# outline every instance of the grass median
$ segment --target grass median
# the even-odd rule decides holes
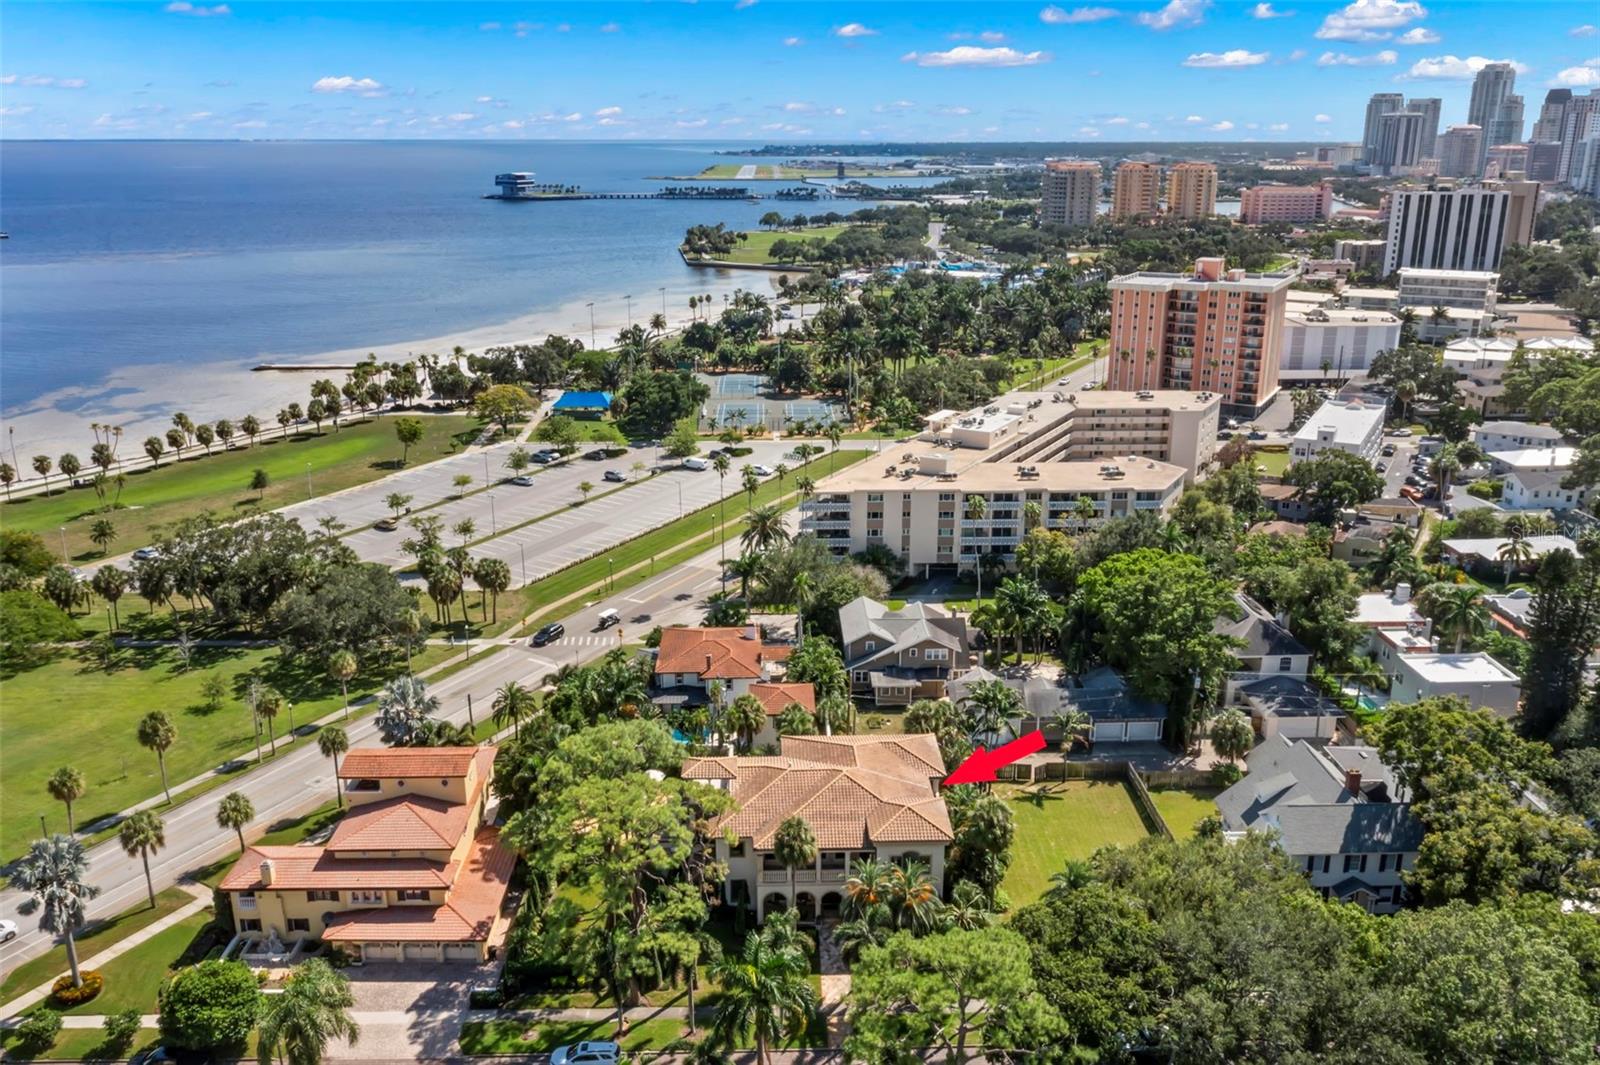
[[[209,511],[226,516],[268,510],[376,480],[400,469],[401,447],[394,433],[395,416],[389,415],[334,430],[328,424],[322,433],[302,432],[283,440],[275,431],[264,434],[253,447],[237,447],[206,457],[199,446],[186,449],[184,461],[169,460],[159,468],[129,471],[116,508],[107,511],[92,488],[60,490],[0,504],[0,524],[8,529],[38,532],[52,549],[59,549],[64,535],[67,554],[77,561],[98,559],[100,551],[89,538],[92,526],[100,517],[110,519],[117,533],[108,550],[119,553],[150,543],[157,528]],[[481,432],[477,419],[461,415],[421,416],[426,431],[422,442],[410,449],[409,464],[425,462],[460,451]],[[266,471],[269,485],[259,492],[250,488],[255,469]],[[65,478],[53,474],[53,484],[65,485]],[[79,473],[80,480],[94,472],[92,466]],[[123,448],[138,448],[138,442],[123,441]]]

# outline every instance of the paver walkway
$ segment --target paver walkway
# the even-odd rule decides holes
[[[211,891],[203,885],[185,882],[178,885],[193,897],[190,902],[98,953],[80,961],[80,970],[97,970],[114,959],[209,906],[213,901]],[[14,1020],[19,1013],[43,1001],[49,996],[58,975],[0,1007],[0,1015]],[[105,1018],[97,1016],[69,1016],[63,1018],[66,1027],[99,1027]],[[78,1024],[73,1022],[91,1020],[95,1023]],[[12,1021],[2,1022],[8,1026]]]
[[[825,1019],[830,1047],[841,1047],[848,1032],[846,1000],[850,989],[851,977],[835,934],[836,922],[827,921],[819,924],[817,933],[820,976],[820,1011]]]

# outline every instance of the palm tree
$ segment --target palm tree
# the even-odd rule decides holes
[[[773,545],[787,542],[789,537],[782,508],[776,503],[751,510],[747,515],[746,527],[741,536],[741,545],[748,551],[770,549]]]
[[[1217,753],[1227,758],[1231,764],[1248,754],[1254,742],[1254,731],[1249,717],[1237,709],[1227,709],[1217,716],[1210,729],[1212,744]]]
[[[871,858],[852,862],[849,867],[849,872],[844,889],[844,908],[848,914],[863,914],[886,900],[888,869],[884,863]]]
[[[514,735],[520,737],[520,723],[523,718],[532,714],[537,706],[537,698],[534,692],[519,683],[513,681],[507,683],[497,692],[492,704],[492,723],[499,729],[503,729],[508,723],[513,729]]]
[[[276,753],[275,744],[275,719],[286,704],[286,699],[272,687],[252,687],[253,713],[256,719],[259,733],[259,723],[265,720],[269,739],[269,748],[274,758]],[[258,741],[258,761],[260,754]]]
[[[1051,874],[1049,880],[1051,885],[1048,894],[1064,895],[1080,889],[1088,885],[1094,878],[1092,866],[1084,859],[1068,859],[1061,871]]]
[[[216,821],[219,827],[233,829],[237,833],[242,853],[246,846],[242,831],[243,827],[255,818],[255,810],[253,804],[247,796],[239,792],[232,792],[221,798],[216,815]]]
[[[1441,582],[1431,585],[1424,589],[1420,597],[1426,610],[1430,611],[1437,630],[1446,637],[1454,636],[1454,652],[1459,654],[1466,638],[1480,636],[1487,629],[1488,615],[1482,603],[1482,592],[1478,586],[1470,584],[1453,584]]]
[[[349,741],[347,733],[339,726],[326,726],[318,732],[318,747],[321,754],[333,762],[336,797],[339,806],[343,808],[343,796],[338,780],[339,758],[349,750]]]
[[[160,710],[150,711],[137,725],[137,740],[140,745],[156,753],[163,788],[168,804],[172,802],[164,761],[164,755],[177,738],[177,731],[167,712]]]
[[[392,746],[407,746],[423,722],[440,710],[439,698],[427,694],[427,686],[424,681],[408,675],[396,678],[388,683],[378,697],[378,714],[374,721],[383,736],[384,741]]]
[[[974,930],[988,927],[994,923],[995,915],[992,904],[981,888],[969,881],[963,880],[955,885],[950,899],[939,911],[941,922],[945,927],[965,930]]]
[[[74,933],[83,926],[85,919],[85,902],[97,896],[101,889],[87,882],[88,863],[83,846],[72,836],[56,834],[34,842],[26,855],[19,859],[10,877],[10,885],[27,893],[39,904],[39,927],[46,932],[62,936],[65,943],[72,984],[74,988],[83,986]]]
[[[358,673],[359,663],[355,655],[347,649],[340,649],[329,656],[327,670],[329,677],[339,682],[341,686],[344,714],[344,718],[348,721],[349,713],[348,684]]]
[[[1507,538],[1497,551],[1497,556],[1505,563],[1502,584],[1509,584],[1513,573],[1518,565],[1530,562],[1537,558],[1537,553],[1528,542],[1530,523],[1526,515],[1515,514],[1506,520],[1502,530]]]
[[[330,1041],[339,1037],[352,1047],[357,1042],[361,1028],[349,1013],[354,1004],[348,978],[321,958],[314,958],[297,965],[292,971],[281,994],[265,996],[265,1003],[259,1023],[257,1059],[260,1065],[272,1065],[273,1060],[284,1059],[290,1065],[321,1065]]]
[[[725,563],[727,572],[740,579],[740,598],[748,598],[750,581],[761,575],[765,567],[764,561],[758,554],[747,553]],[[749,534],[748,528],[745,535]]]
[[[1005,629],[1015,637],[1018,664],[1023,659],[1023,636],[1049,629],[1050,605],[1049,595],[1033,580],[1026,577],[1010,577],[1001,582],[995,594],[997,612]]]
[[[72,766],[64,766],[53,773],[46,782],[46,789],[51,796],[65,805],[68,824],[68,835],[75,833],[73,813],[73,803],[84,795],[88,787],[83,773]]]
[[[725,522],[725,478],[731,467],[731,458],[724,452],[717,454],[713,460],[713,466],[719,478],[719,558],[722,564],[726,565],[725,550],[726,531]]]
[[[814,834],[802,816],[792,815],[780,822],[773,839],[773,852],[778,861],[787,868],[789,875],[789,898],[792,906],[794,898],[796,870],[801,867],[814,865],[817,857],[817,845]]]
[[[981,742],[993,743],[1010,720],[1020,716],[1024,711],[1021,698],[1015,689],[999,680],[982,680],[973,684],[959,704],[969,717],[969,734],[974,743]]]
[[[720,732],[722,727],[721,721],[722,701],[726,690],[724,682],[720,680],[713,680],[706,685],[707,700],[711,710],[712,726],[713,730]]]
[[[836,471],[837,453],[844,431],[835,423],[829,423],[825,435],[831,445],[830,460],[830,474]]]
[[[977,495],[969,495],[965,502],[964,516],[971,521],[981,521],[987,513],[987,502],[984,497]],[[974,558],[975,570],[977,574],[977,598],[982,600],[982,566],[977,564],[978,559]]]
[[[769,1065],[769,1045],[801,1031],[818,1003],[809,978],[810,963],[797,947],[778,947],[764,940],[759,932],[748,933],[741,953],[726,956],[711,967],[710,976],[721,989],[713,1025],[719,1036],[731,1043],[748,1035],[754,1035],[757,1065]]]
[[[932,882],[928,861],[908,855],[890,865],[887,881],[887,902],[898,927],[924,932],[931,930],[937,922],[941,908],[937,890]]]
[[[121,822],[118,834],[119,843],[129,856],[137,856],[141,858],[147,882],[147,890],[151,908],[155,908],[156,902],[149,860],[151,854],[165,846],[164,823],[160,817],[151,810],[139,810]]]
[[[756,697],[747,693],[736,697],[724,715],[724,726],[734,732],[738,739],[740,750],[747,753],[753,745],[755,737],[767,723],[767,715],[764,707]]]
[[[1080,496],[1074,505],[1073,511],[1074,517],[1077,521],[1080,534],[1097,518],[1098,514],[1095,501],[1087,496]]]

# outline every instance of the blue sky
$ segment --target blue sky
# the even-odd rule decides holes
[[[1380,90],[1444,98],[1443,122],[1464,122],[1471,74],[1487,60],[1515,61],[1530,126],[1548,86],[1600,87],[1600,5],[1590,2],[1519,3],[1356,0],[1352,3],[1085,0],[1081,3],[864,3],[770,0],[544,3],[268,3],[179,0],[171,3],[7,3],[0,7],[0,133],[7,137],[544,138],[796,141],[883,139],[997,140],[1349,139],[1358,135],[1366,96]]]

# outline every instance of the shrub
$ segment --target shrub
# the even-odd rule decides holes
[[[51,1000],[66,1009],[92,1000],[103,990],[104,978],[98,971],[86,970],[81,973],[82,979],[81,986],[74,987],[70,975],[61,976],[52,986]]]
[[[160,1028],[164,1043],[179,1049],[207,1051],[242,1047],[255,1025],[262,998],[256,975],[243,962],[205,961],[193,967],[181,970],[162,988],[159,1001]]]
[[[51,1046],[63,1027],[62,1018],[58,1012],[47,1008],[40,1008],[25,1017],[15,1030],[16,1041],[20,1048],[31,1054],[40,1054]]]
[[[474,1009],[498,1009],[503,1005],[505,998],[503,991],[498,987],[474,988],[469,994],[469,1006]]]
[[[1500,497],[1502,489],[1502,482],[1491,480],[1477,480],[1468,485],[1468,493],[1477,498],[1488,500],[1494,500]]]
[[[1214,786],[1225,788],[1239,781],[1243,774],[1239,766],[1229,763],[1219,763],[1210,770],[1210,775]]]
[[[125,1056],[140,1031],[142,1018],[139,1010],[135,1007],[105,1016],[103,1024],[105,1049],[113,1056],[119,1058]]]

